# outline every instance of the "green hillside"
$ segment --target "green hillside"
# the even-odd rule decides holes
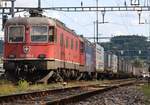
[[[137,58],[137,57],[145,60],[146,58],[146,60],[150,59],[150,43],[148,40],[147,42],[147,37],[135,35],[131,36],[127,35],[128,36],[118,36],[111,38],[111,41],[107,43],[102,43],[100,44],[104,47],[105,51],[111,51],[118,55],[119,56],[123,56],[128,59],[133,59]]]

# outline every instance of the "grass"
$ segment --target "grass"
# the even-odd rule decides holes
[[[5,84],[7,85],[2,85],[0,88],[0,95],[7,95],[11,93],[11,94],[17,91],[17,88],[11,84]]]
[[[16,86],[11,83],[10,81],[4,80],[0,80],[0,95],[6,95],[12,93],[16,91]]]
[[[0,85],[9,84],[11,84],[11,82],[6,80],[0,80]]]
[[[148,86],[147,84],[142,86],[142,90],[146,97],[147,96],[150,100],[150,83]]]
[[[141,86],[141,90],[142,90],[147,99],[145,101],[145,105],[150,105],[150,83],[148,86],[148,84],[144,84],[146,85]]]

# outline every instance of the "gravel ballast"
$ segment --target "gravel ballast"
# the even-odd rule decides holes
[[[70,105],[148,105],[144,103],[147,99],[142,92],[143,91],[139,91],[141,90],[136,87],[138,86],[129,86],[127,87],[122,87],[115,89],[99,94],[96,95],[88,98],[88,99],[81,101],[77,103],[67,104]]]

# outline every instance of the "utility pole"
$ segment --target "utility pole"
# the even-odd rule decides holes
[[[142,11],[140,10],[137,11],[139,18],[139,24],[143,24],[141,22],[141,15]]]
[[[11,0],[11,14],[13,18],[14,16],[14,8],[15,10],[14,4],[15,0]]]
[[[98,24],[98,0],[96,0],[96,8],[97,6],[96,11],[96,41],[98,44],[98,33],[99,35],[98,27],[99,29]]]
[[[38,8],[41,8],[41,0],[38,0]]]
[[[148,38],[150,42],[150,14],[149,12],[148,21],[148,26],[149,34],[149,38]],[[147,1],[147,6],[150,6],[150,1]],[[150,75],[149,74],[149,76],[150,76]]]
[[[93,23],[94,25],[94,44],[95,42],[95,22],[96,24],[95,20]]]

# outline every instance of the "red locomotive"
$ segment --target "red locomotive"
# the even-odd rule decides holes
[[[10,77],[17,80],[20,79],[25,79],[31,81],[36,81],[38,80],[43,81],[47,81],[49,78],[57,80],[64,79],[70,79],[68,78],[76,79],[80,79],[84,75],[81,73],[90,74],[94,71],[94,64],[91,65],[92,66],[92,71],[85,73],[86,67],[88,68],[90,67],[86,66],[86,60],[85,45],[88,46],[94,47],[93,45],[85,44],[85,42],[84,38],[80,37],[72,30],[68,28],[61,22],[55,19],[50,18],[46,17],[41,17],[36,15],[32,10],[31,17],[18,17],[10,19],[6,22],[5,27],[5,33],[4,56],[4,69],[6,70],[6,74]],[[89,59],[91,60],[95,58],[94,57]],[[90,57],[92,56],[88,55],[86,56]],[[94,59],[93,62],[94,63]]]

